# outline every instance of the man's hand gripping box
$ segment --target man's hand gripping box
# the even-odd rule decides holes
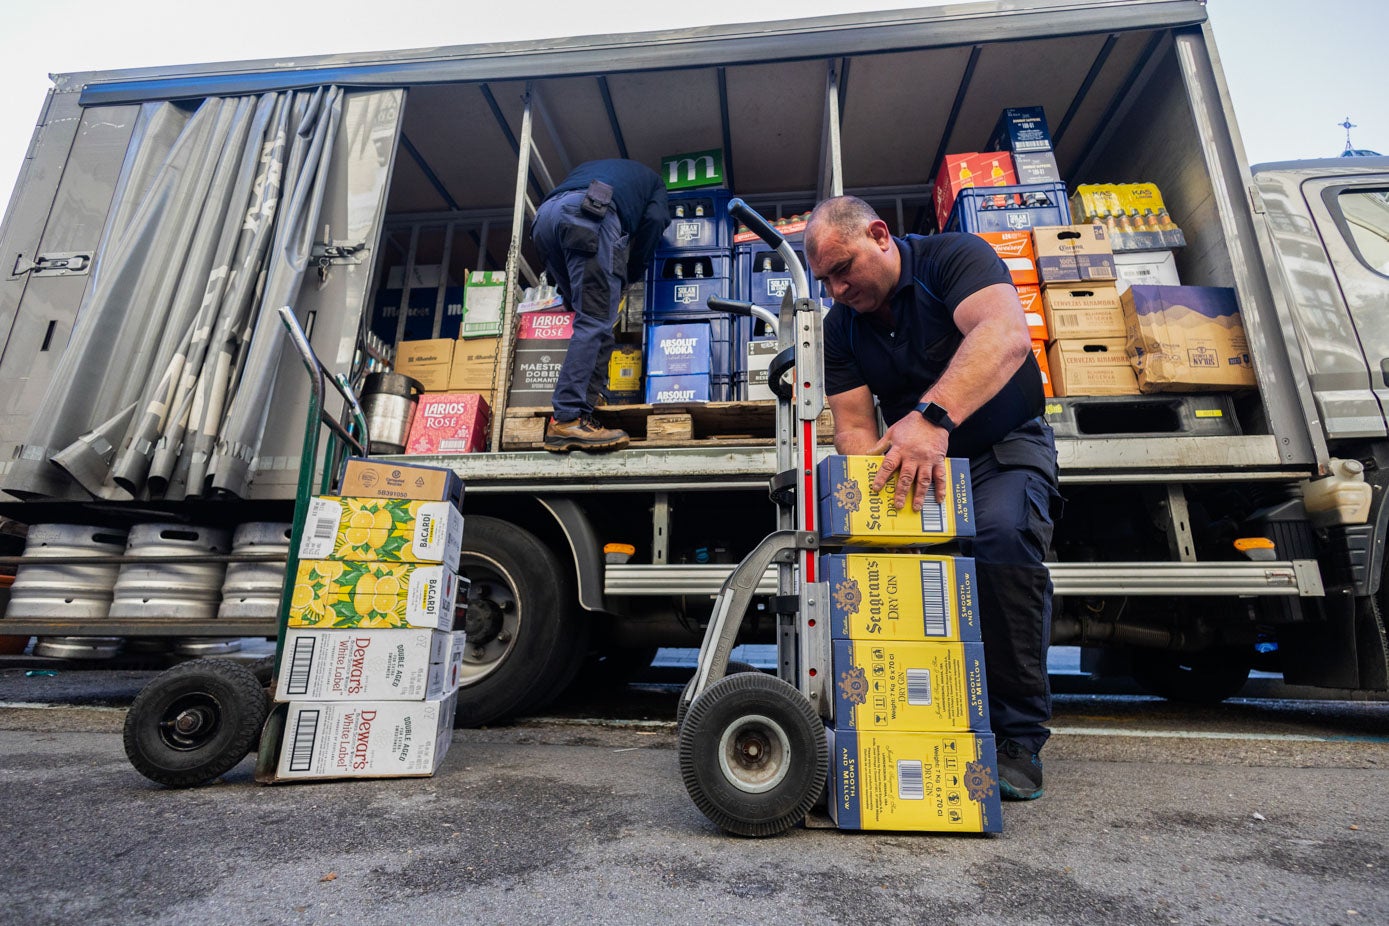
[[[975,536],[975,526],[968,460],[963,458],[948,458],[944,461],[947,492],[944,504],[936,502],[934,494],[927,498],[921,512],[914,512],[909,505],[900,511],[894,507],[895,473],[880,492],[873,492],[870,485],[882,462],[882,457],[831,455],[822,460],[817,468],[821,540],[839,544],[894,547],[926,546]]]

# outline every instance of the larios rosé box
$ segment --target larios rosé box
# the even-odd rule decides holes
[[[288,704],[275,780],[423,776],[432,775],[444,757],[451,741],[456,692],[443,697],[424,701],[361,701],[327,702],[296,701]]]
[[[419,397],[405,450],[406,454],[441,454],[478,452],[486,449],[491,416],[490,406],[482,395],[474,393],[427,393]]]
[[[289,628],[285,634],[276,695],[277,701],[420,700],[442,697],[458,688],[463,657],[464,633],[408,629],[368,630],[326,630]]]

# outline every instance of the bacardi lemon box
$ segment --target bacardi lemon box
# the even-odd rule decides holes
[[[1002,823],[994,736],[986,734],[912,732],[854,732],[829,729],[826,734],[830,753],[829,812],[839,829],[956,832],[1002,832]]]
[[[456,564],[460,553],[463,527],[463,517],[451,502],[392,498],[321,496],[310,500],[301,537],[299,556],[306,560],[341,560]]]
[[[820,556],[820,574],[830,589],[831,637],[837,639],[982,642],[978,620],[977,583],[973,558],[921,554],[853,553]]]
[[[450,633],[431,630],[324,630],[291,628],[286,631],[275,699],[279,701],[312,700],[423,700],[442,697],[457,689],[462,669],[464,634],[461,630]]]
[[[837,640],[831,645],[835,703],[835,726],[842,730],[877,731],[969,731],[986,733],[990,730],[983,644],[909,642],[878,640]]]
[[[438,767],[450,745],[457,692],[442,697],[421,701],[294,701],[289,703],[276,771],[276,779],[329,779],[338,778],[431,776]]]
[[[933,493],[926,499],[920,512],[914,512],[910,505],[899,511],[894,504],[896,473],[879,493],[872,491],[871,484],[882,463],[882,457],[831,455],[821,460],[817,469],[821,539],[831,542],[854,545],[904,547],[930,545],[976,535],[968,460],[963,458],[948,458],[944,461],[947,490],[945,503],[937,503]]]
[[[302,560],[299,564],[291,600],[288,626],[327,629],[363,629],[416,628],[449,631],[453,629],[459,581],[450,565],[330,560]]]

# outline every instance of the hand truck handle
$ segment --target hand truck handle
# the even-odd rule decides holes
[[[736,315],[759,318],[766,324],[773,335],[778,335],[778,318],[770,309],[750,303],[726,299],[715,296],[709,296],[706,301],[707,307],[711,310]]]
[[[791,275],[792,297],[797,300],[810,298],[810,287],[804,270],[792,247],[778,231],[740,198],[730,199],[728,208],[731,215],[740,221],[760,238],[782,258]]]
[[[279,308],[279,313],[291,341],[308,372],[312,389],[314,405],[321,422],[325,424],[359,456],[366,456],[369,443],[364,412],[344,376],[330,377],[329,381],[348,404],[362,435],[361,440],[354,436],[337,420],[326,412],[324,380],[325,368],[313,350],[291,307],[286,305]]]

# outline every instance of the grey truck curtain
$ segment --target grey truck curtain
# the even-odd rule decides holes
[[[275,313],[280,305],[293,304],[308,265],[334,138],[341,116],[342,92],[336,87],[204,100],[192,108],[174,103],[145,103],[121,175],[88,290],[69,343],[3,489],[20,497],[124,499],[197,496],[215,490],[240,496],[261,438],[284,335]]]

